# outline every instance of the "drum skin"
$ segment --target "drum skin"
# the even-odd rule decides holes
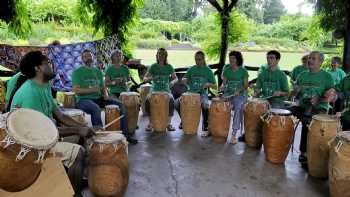
[[[129,178],[128,165],[128,158],[126,149],[127,145],[121,143],[116,146],[112,144],[93,144],[91,148],[89,153],[88,182],[90,190],[97,196],[101,196],[122,197],[124,194],[127,188]]]
[[[145,102],[148,95],[151,89],[151,85],[147,84],[143,84],[145,85],[141,85],[140,90],[141,107],[142,112],[145,116],[146,112],[145,107]]]
[[[214,98],[210,106],[209,110],[208,129],[212,136],[218,138],[222,138],[226,139],[228,135],[230,126],[231,111],[231,107],[230,103],[222,100],[216,99]]]
[[[293,141],[294,131],[294,121],[292,115],[282,115],[271,113],[263,124],[263,141],[264,151],[266,156],[266,160],[274,164],[280,164],[284,163],[288,155],[291,145]]]
[[[64,94],[64,98],[63,107],[66,108],[75,108],[75,94],[72,92],[67,92]]]
[[[29,187],[35,182],[39,175],[41,171],[42,163],[33,163],[37,160],[37,155],[35,151],[31,151],[25,156],[23,160],[16,161],[17,154],[21,151],[21,145],[16,144],[8,146],[5,150],[3,147],[4,143],[0,143],[0,188],[9,192],[16,192],[21,191]],[[5,130],[0,128],[0,142],[5,138],[6,134]]]
[[[244,120],[245,140],[247,145],[252,148],[260,148],[262,144],[262,131],[263,123],[260,117],[260,116],[264,114],[268,111],[269,107],[269,105],[267,101],[256,99],[251,99],[245,104],[244,111]]]
[[[328,115],[323,114],[313,116],[312,120],[309,126],[309,130],[307,140],[307,153],[309,174],[314,177],[319,178],[328,178],[329,148],[328,142],[333,139],[336,135],[339,130],[340,132],[340,124],[339,120]]]
[[[350,165],[349,167],[350,159],[350,131],[345,131],[337,134],[336,138],[330,143],[329,170],[329,180],[330,196],[335,197],[350,197]]]
[[[192,134],[192,135],[197,133],[198,127],[200,121],[201,109],[201,101],[200,94],[186,93],[185,93],[181,96],[180,101],[180,108],[181,120],[184,134]]]
[[[169,107],[170,97],[168,93],[166,92],[155,92],[150,95],[149,101],[150,103],[150,121],[155,132],[166,132],[169,120]]]
[[[140,107],[140,99],[139,94],[135,93],[131,92],[133,93],[123,93],[120,95],[120,99],[124,106],[125,106],[127,113],[128,127],[128,131],[130,134],[134,134],[137,127],[139,113]]]
[[[105,108],[105,124],[107,124],[111,122],[120,116],[120,114],[119,107],[116,105],[107,105]],[[109,126],[104,130],[108,131],[119,131],[121,127],[120,125],[121,120],[118,121]]]

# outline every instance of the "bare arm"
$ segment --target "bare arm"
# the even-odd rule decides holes
[[[99,93],[101,91],[101,87],[99,86],[97,86],[89,88],[82,88],[78,85],[74,85],[76,86],[73,86],[73,92],[74,92],[79,95],[89,94],[94,93]]]

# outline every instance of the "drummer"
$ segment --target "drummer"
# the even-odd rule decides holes
[[[243,58],[241,52],[237,51],[231,51],[229,54],[229,60],[230,64],[226,66],[222,73],[221,78],[222,76],[223,83],[220,89],[224,91],[224,96],[230,96],[230,100],[234,108],[234,112],[232,128],[233,129],[231,141],[232,145],[237,143],[236,133],[241,128],[243,116],[243,108],[245,103],[247,99],[248,79],[249,75],[246,69],[242,67],[243,63]]]
[[[49,82],[54,76],[51,64],[49,66],[48,58],[39,51],[28,52],[21,60],[20,65],[21,76],[20,75],[14,88],[15,95],[9,98],[9,103],[11,106],[11,111],[15,110],[15,108],[29,108],[41,112],[51,119],[56,118],[56,120],[64,124],[64,126],[58,128],[60,137],[63,137],[73,135],[78,135],[84,138],[92,136],[94,134],[94,130],[64,114],[60,111],[53,98],[51,92],[51,87]],[[80,145],[64,142],[60,142],[53,148],[58,152],[64,153],[63,154],[62,162],[68,170],[67,172],[74,189],[77,194],[81,192],[81,182],[83,174],[84,160],[85,155],[84,150]]]
[[[112,64],[107,67],[105,74],[105,83],[106,85],[109,89],[110,93],[117,98],[119,98],[120,94],[123,92],[127,92],[128,90],[128,85],[127,83],[130,79],[130,74],[129,70],[127,66],[123,64],[123,55],[122,51],[118,50],[116,50],[112,52],[111,56]]]
[[[307,159],[306,155],[307,149],[307,136],[308,130],[307,126],[310,122],[313,115],[322,113],[326,113],[329,107],[328,103],[334,101],[336,98],[333,79],[329,73],[321,69],[320,67],[324,60],[324,55],[318,51],[314,51],[310,53],[308,63],[309,68],[309,72],[304,72],[299,75],[297,79],[297,88],[295,92],[295,96],[299,97],[299,105],[301,106],[296,107],[296,115],[302,122],[302,130],[300,144],[300,149],[299,162],[301,162],[303,167],[307,167]]]
[[[181,82],[189,87],[187,91],[194,93],[198,93],[201,95],[201,99],[202,115],[203,119],[202,124],[202,129],[203,131],[202,136],[205,137],[209,135],[208,130],[208,123],[209,107],[208,92],[208,88],[216,88],[216,81],[213,73],[211,69],[206,65],[205,56],[204,52],[198,50],[195,54],[195,60],[196,64],[188,69],[185,75],[182,79]],[[180,105],[177,99],[176,107],[180,114]]]
[[[121,128],[123,133],[127,139],[130,144],[136,144],[138,141],[129,136],[128,129],[128,124],[126,114],[126,110],[124,106],[120,100],[114,99],[109,98],[108,93],[105,87],[103,79],[103,75],[101,71],[97,68],[93,66],[93,59],[92,52],[86,48],[82,53],[82,60],[84,65],[80,67],[73,71],[72,78],[73,90],[77,95],[76,99],[77,99],[76,107],[91,115],[91,122],[94,127],[102,127],[101,111],[101,107],[105,107],[107,105],[118,105],[121,115],[125,115],[121,119]]]
[[[167,129],[169,131],[175,131],[175,129],[171,124],[171,117],[173,116],[174,110],[174,101],[173,97],[170,93],[170,86],[173,86],[177,81],[178,80],[174,69],[172,65],[168,64],[167,58],[168,54],[166,50],[163,48],[159,48],[157,52],[156,57],[157,62],[150,66],[150,67],[145,75],[144,80],[145,83],[150,82],[152,82],[151,92],[156,91],[168,92],[170,97],[169,106],[169,121]],[[149,96],[146,100],[145,105],[146,113],[150,115],[150,107]],[[147,131],[151,131],[153,129],[151,124],[150,122],[146,129]]]
[[[339,94],[338,94],[341,99],[342,103],[342,108],[341,106],[342,112],[338,112],[337,115],[341,119],[342,129],[345,131],[349,131],[350,129],[350,76],[349,74],[343,78],[338,86],[336,87],[339,92]]]
[[[267,53],[267,62],[268,66],[267,69],[262,70],[258,75],[257,81],[256,83],[256,87],[254,91],[254,97],[261,97],[268,100],[272,108],[284,108],[284,101],[289,91],[287,77],[285,73],[279,69],[278,64],[280,60],[281,56],[278,51],[272,50]]]
[[[301,58],[301,60],[302,64],[295,67],[293,69],[290,74],[291,82],[293,84],[293,88],[296,83],[297,78],[300,74],[301,73],[305,71],[309,71],[308,65],[308,61],[309,55],[307,54],[305,55]]]

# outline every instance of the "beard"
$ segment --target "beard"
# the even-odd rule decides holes
[[[44,82],[48,82],[54,78],[56,74],[54,73],[44,73],[43,78]]]

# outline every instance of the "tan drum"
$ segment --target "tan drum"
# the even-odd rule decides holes
[[[277,109],[271,108],[267,113],[262,116],[263,124],[263,139],[264,151],[266,156],[266,160],[272,163],[276,164],[280,164],[284,163],[288,155],[291,145],[293,142],[294,131],[294,127],[296,119],[292,115],[292,113],[288,110],[281,109]]]
[[[196,134],[198,129],[199,121],[200,123],[201,107],[201,99],[200,94],[186,92],[185,94],[184,92],[180,98],[180,108],[181,120],[184,134]]]
[[[146,113],[145,106],[146,99],[148,95],[149,94],[151,89],[151,85],[149,84],[144,84],[140,86],[140,91],[141,107],[142,112],[145,116]]]
[[[330,193],[332,197],[346,197],[350,196],[350,139],[350,131],[345,131],[337,134],[336,138],[331,142],[330,152],[329,159],[329,179]]]
[[[85,114],[82,110],[76,109],[65,109],[61,111],[63,112],[63,113],[69,116],[75,120],[81,123],[86,124],[85,115]]]
[[[93,137],[93,141],[89,147],[89,158],[88,179],[89,189],[97,196],[106,196],[121,197],[125,192],[127,188],[129,176],[128,165],[128,145],[126,139],[122,134],[118,133],[109,133],[107,132]]]
[[[245,139],[246,143],[249,147],[256,148],[260,148],[262,144],[262,131],[263,123],[260,117],[260,116],[264,114],[269,110],[270,106],[268,102],[268,101],[260,99],[254,98],[253,99],[249,99],[244,108],[244,121]]]
[[[208,129],[209,132],[211,133],[213,137],[222,138],[226,139],[228,135],[230,126],[231,110],[231,105],[229,101],[223,100],[219,98],[213,98],[211,104],[209,108]]]
[[[150,96],[149,100],[150,104],[150,121],[154,129],[154,131],[161,132],[165,132],[167,128],[169,121],[169,106],[170,98],[169,93],[165,92],[153,92]]]
[[[126,109],[127,113],[128,121],[128,130],[130,134],[134,134],[137,127],[139,113],[140,105],[140,96],[138,93],[134,92],[124,92],[120,94],[120,99],[121,101],[124,105]]]
[[[120,116],[120,111],[119,106],[115,105],[108,105],[106,106],[105,107],[105,123],[106,125],[116,119]],[[120,131],[120,124],[121,120],[119,120],[111,125],[104,130],[108,131]]]
[[[17,192],[25,189],[34,183],[41,172],[42,162],[45,158],[46,152],[55,145],[58,139],[58,130],[51,120],[41,113],[30,109],[21,108],[14,111],[14,112],[2,115],[0,122],[0,188],[10,192]]]
[[[4,81],[0,80],[0,105],[6,104],[5,103],[5,101],[6,89]]]
[[[73,92],[65,92],[64,94],[64,98],[63,107],[66,108],[75,108],[75,93]]]
[[[307,150],[308,166],[309,174],[314,177],[321,178],[327,178],[328,176],[329,147],[328,142],[337,135],[337,132],[341,131],[341,125],[338,118],[325,114],[320,114],[318,115],[314,115],[311,122],[309,126],[309,130],[307,140]]]

